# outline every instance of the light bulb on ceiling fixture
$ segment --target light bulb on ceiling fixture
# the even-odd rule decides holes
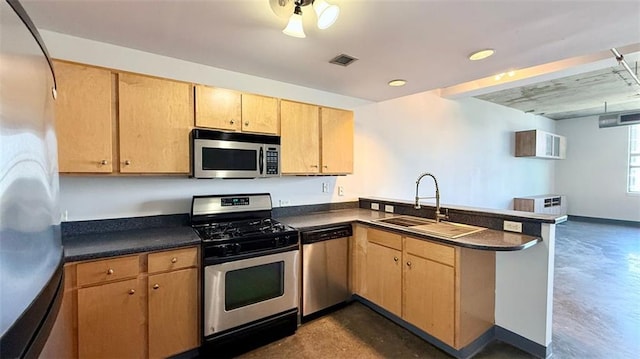
[[[328,4],[325,0],[313,0],[313,7],[316,13],[317,17],[317,26],[321,29],[325,29],[329,27],[334,24],[338,17],[340,10],[337,5],[332,5]]]
[[[283,31],[284,34],[295,37],[300,38],[305,38],[306,36],[304,32],[302,20],[302,12],[299,5],[296,5],[294,12],[291,16],[287,25]]]

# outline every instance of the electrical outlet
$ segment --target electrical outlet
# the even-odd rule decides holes
[[[290,206],[290,200],[279,200],[280,207]]]
[[[503,223],[503,228],[505,231],[509,231],[513,232],[522,233],[522,223],[520,222],[506,221],[506,219]]]
[[[338,195],[340,196],[344,196],[344,187],[342,186],[338,186]]]
[[[379,210],[379,204],[377,203],[371,203],[371,209],[374,210]]]
[[[61,221],[68,221],[68,210],[65,210],[61,212]]]
[[[328,182],[323,182],[322,185],[322,191],[323,193],[327,193],[328,191]]]
[[[385,205],[385,212],[392,213],[394,213],[394,206],[390,205]]]

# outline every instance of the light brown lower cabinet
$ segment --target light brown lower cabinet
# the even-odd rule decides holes
[[[367,233],[368,242],[366,259],[367,280],[366,287],[366,295],[368,299],[396,315],[401,317],[402,309],[402,286],[401,237],[398,235],[384,232],[368,228]]]
[[[40,356],[46,358],[164,358],[199,347],[198,323],[199,319],[198,248],[191,247],[166,251],[147,253],[82,262],[69,263],[65,265],[65,289],[62,306],[48,340]]]
[[[78,289],[78,352],[80,358],[144,358],[145,348],[143,344],[145,340],[145,334],[144,295],[139,279],[133,279]]]
[[[148,321],[149,353],[149,358],[164,358],[198,346],[198,315],[197,311],[198,301],[196,296],[198,271],[197,267],[152,275],[148,276],[148,307],[149,317]]]
[[[468,345],[493,326],[494,322],[495,290],[495,252],[478,250],[446,245],[422,239],[403,236],[398,233],[356,225],[351,244],[351,261],[350,270],[352,291],[385,309],[455,349],[460,349]]]
[[[453,267],[413,255],[407,254],[404,259],[403,284],[403,318],[433,336],[454,347],[455,295],[455,271]]]

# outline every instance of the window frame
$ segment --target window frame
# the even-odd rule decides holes
[[[640,124],[639,124],[629,126],[628,140],[627,185],[627,193],[629,194],[640,195]],[[632,176],[633,169],[636,169],[637,177],[635,180],[635,186],[632,188],[633,183]],[[635,143],[635,152],[634,149],[634,141]],[[636,159],[634,164],[633,158]]]

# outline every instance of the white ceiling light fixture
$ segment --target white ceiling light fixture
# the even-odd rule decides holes
[[[402,79],[396,79],[388,82],[388,85],[392,87],[399,87],[404,86],[407,82],[406,80]]]
[[[491,56],[495,53],[495,50],[491,49],[485,49],[477,51],[469,55],[469,60],[474,61],[485,59]]]
[[[319,29],[324,29],[328,28],[335,23],[339,15],[340,11],[339,7],[328,3],[324,0],[269,0],[272,11],[277,15],[281,17],[288,17],[289,21],[283,32],[290,36],[301,38],[306,38],[304,31],[302,21],[302,7],[312,4],[317,17],[317,25]]]

